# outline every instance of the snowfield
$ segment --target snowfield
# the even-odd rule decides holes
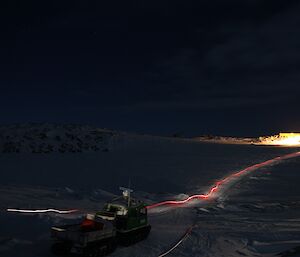
[[[72,222],[88,212],[93,212],[101,208],[102,204],[119,193],[118,186],[126,186],[130,180],[136,196],[143,199],[150,204],[164,200],[185,199],[188,195],[205,193],[218,180],[249,166],[279,156],[298,151],[300,149],[268,146],[217,144],[185,139],[156,137],[144,135],[135,135],[74,125],[70,126],[54,125],[32,125],[28,124],[1,128],[0,145],[1,150],[0,159],[1,168],[0,197],[0,257],[53,257],[49,250],[51,243],[49,233],[51,225]],[[233,184],[215,201],[204,201],[181,208],[165,208],[149,211],[149,219],[152,229],[148,239],[130,247],[120,247],[110,256],[119,257],[158,256],[176,244],[189,227],[193,226],[192,232],[178,247],[167,256],[214,256],[218,257],[253,256],[300,256],[300,172],[300,157],[280,162],[276,165],[256,170]],[[57,208],[62,210],[77,209],[80,212],[64,215],[55,213],[37,214],[27,214],[7,213],[6,208],[37,209]],[[47,145],[51,146],[52,151],[46,151]]]

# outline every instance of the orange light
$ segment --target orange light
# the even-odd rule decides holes
[[[290,146],[300,146],[300,133],[279,133],[281,134],[267,137],[260,137],[260,142],[259,144],[267,145],[271,145]]]

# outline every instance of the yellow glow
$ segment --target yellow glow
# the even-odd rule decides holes
[[[268,145],[272,145],[291,146],[300,146],[300,133],[279,133],[281,134],[267,137],[260,137],[260,144]]]

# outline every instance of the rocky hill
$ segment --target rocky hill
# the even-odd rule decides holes
[[[65,153],[69,152],[71,153],[86,152],[109,151],[109,142],[112,137],[116,136],[116,132],[104,129],[94,128],[90,126],[70,125],[46,124],[31,124],[18,124],[0,127],[0,153],[51,153],[56,152]]]

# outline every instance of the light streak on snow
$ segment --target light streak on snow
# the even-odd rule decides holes
[[[187,198],[183,200],[171,200],[159,202],[151,205],[147,206],[147,209],[150,209],[166,205],[182,205],[187,203],[193,200],[210,200],[214,198],[215,198],[216,194],[220,191],[221,187],[240,178],[243,176],[260,168],[266,167],[275,164],[283,160],[298,157],[300,156],[300,152],[296,152],[294,153],[288,154],[271,159],[257,164],[255,164],[237,172],[230,175],[221,180],[216,182],[210,189],[207,194],[198,194],[190,196]]]
[[[78,210],[77,209],[65,210],[49,209],[39,209],[35,210],[23,209],[7,209],[8,212],[26,213],[31,213],[31,214],[35,213],[39,214],[37,213],[47,213],[52,212],[62,214],[68,214],[76,212],[78,212]]]
[[[182,237],[179,239],[177,243],[165,252],[160,254],[158,257],[163,257],[167,255],[173,251],[175,249],[189,236],[193,229],[195,225],[191,225],[193,226],[189,227]]]

